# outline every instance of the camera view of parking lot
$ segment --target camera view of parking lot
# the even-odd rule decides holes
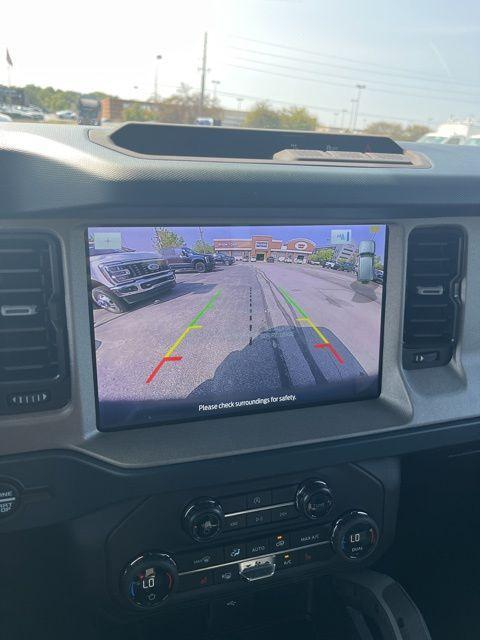
[[[382,310],[385,227],[359,225],[346,227],[284,227],[94,228],[88,234],[100,421],[104,428],[283,406],[371,397],[377,393]]]

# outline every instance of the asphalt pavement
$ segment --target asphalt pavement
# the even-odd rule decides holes
[[[115,315],[103,310],[94,310],[99,395],[106,422],[136,421],[143,410],[143,422],[154,418],[160,409],[204,414],[217,409],[219,404],[272,398],[269,403],[282,396],[302,402],[350,397],[371,392],[378,368],[383,286],[373,283],[366,285],[357,282],[353,274],[325,269],[315,265],[238,262],[230,266],[219,266],[212,272],[203,274],[191,273],[177,274],[177,285],[173,290],[122,315]]]

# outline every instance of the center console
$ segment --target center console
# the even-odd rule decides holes
[[[329,574],[369,565],[391,544],[394,534],[400,478],[397,462],[389,459],[308,470],[305,474],[289,474],[223,486],[202,487],[193,494],[189,490],[160,494],[147,498],[118,523],[106,540],[108,592],[116,613],[139,614],[199,601],[213,602],[225,592],[253,593],[258,585],[263,587],[314,575]]]

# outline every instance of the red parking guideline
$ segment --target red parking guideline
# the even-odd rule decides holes
[[[182,360],[182,356],[174,356],[170,357],[164,357],[157,365],[148,377],[146,381],[147,384],[151,382],[154,378],[160,369],[166,362],[171,361],[178,361]]]
[[[315,348],[328,348],[332,354],[339,363],[340,364],[344,364],[344,360],[343,359],[330,342],[328,343],[314,344]]]

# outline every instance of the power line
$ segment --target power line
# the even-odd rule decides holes
[[[234,50],[283,59],[290,61],[294,61],[328,67],[341,69],[358,73],[367,74],[387,75],[389,77],[399,77],[413,80],[416,79],[423,81],[434,82],[449,85],[451,82],[444,80],[428,80],[420,76],[410,76],[371,70],[351,67],[329,63],[323,63],[315,60],[311,60],[278,54],[274,54],[266,52],[238,47],[230,46],[229,48]],[[399,86],[407,88],[419,89],[420,88],[430,91],[444,91],[444,89],[437,87],[420,87],[413,85],[408,85],[388,82],[384,80],[369,80],[370,84],[372,82],[389,86]],[[255,60],[239,57],[237,59],[274,66],[282,66],[271,62],[260,60]],[[300,70],[310,73],[314,73],[310,69],[306,69],[298,67],[284,67],[294,70]],[[475,97],[472,93],[453,90],[453,93]],[[322,72],[323,75],[334,77],[342,77],[335,74],[329,74]],[[477,85],[464,84],[466,86],[479,89]],[[356,80],[357,78],[343,76],[342,78]]]
[[[320,80],[316,78],[295,76],[289,74],[281,73],[269,70],[241,65],[230,64],[227,65],[239,69],[258,72],[296,80],[302,80],[324,85],[344,87],[350,89],[354,86],[350,84],[327,81]],[[435,100],[448,101],[449,103],[468,104],[472,104],[479,105],[480,98],[476,100],[457,100],[444,96],[422,95],[408,92],[408,93],[377,88],[370,88],[369,92],[381,93],[404,96],[409,98],[414,97],[430,100]]]
[[[288,50],[313,55],[330,59],[339,60],[357,64],[359,64],[358,60],[351,58],[339,56],[332,54],[320,53],[320,52],[284,45],[236,35],[232,35],[232,37],[238,39],[256,43],[257,44],[278,48],[282,50]],[[361,64],[365,66],[369,66],[380,69],[391,71],[391,67],[377,63],[362,61]],[[418,73],[410,69],[395,66],[396,71],[402,71],[408,74],[416,74]],[[445,81],[444,77],[436,75],[427,75],[421,79],[427,80],[430,78],[435,78],[439,80]],[[451,79],[450,82],[454,84],[462,84],[468,86],[472,86],[472,85]]]

